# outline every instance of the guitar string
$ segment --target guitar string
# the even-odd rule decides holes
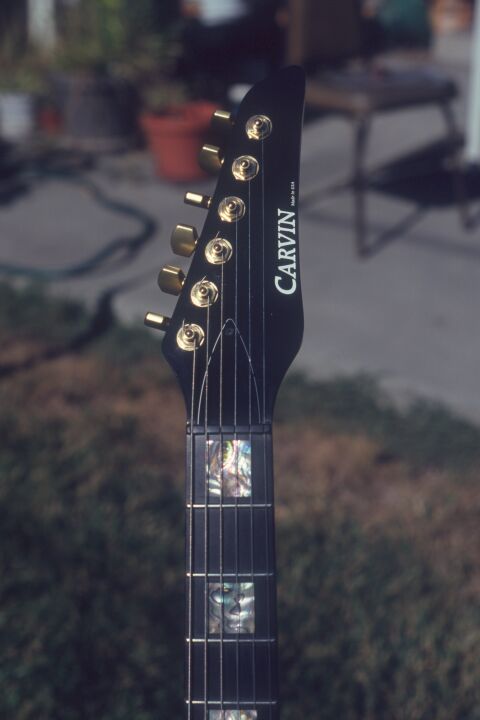
[[[262,368],[263,378],[262,384],[263,406],[263,420],[266,425],[266,300],[265,289],[266,283],[265,268],[265,175],[264,171],[265,163],[264,140],[261,139],[261,155],[262,161],[261,166],[262,196],[262,272],[263,276],[262,289],[262,324],[263,364]],[[271,571],[270,544],[270,527],[269,510],[266,506],[268,502],[267,460],[266,433],[263,433],[263,464],[264,486],[264,500],[265,504],[264,515],[265,525],[266,561],[267,571]],[[271,637],[271,629],[270,606],[272,593],[271,586],[272,581],[269,576],[266,580],[267,595],[266,600],[267,638]],[[267,645],[268,667],[268,697],[272,702],[272,659],[271,644],[270,641]],[[268,707],[269,718],[272,719],[272,703]],[[272,500],[272,508],[270,512],[273,512],[273,497]]]
[[[187,712],[187,720],[191,720],[192,712],[192,658],[193,616],[193,550],[194,490],[193,478],[194,474],[194,438],[193,427],[194,413],[195,391],[196,355],[196,349],[194,349],[192,355],[192,391],[190,415],[190,462],[189,495],[188,501],[189,505],[189,535],[188,539],[189,549],[188,573],[189,571],[188,584],[188,647],[187,654],[188,658],[187,677],[187,695],[188,699]]]
[[[223,431],[223,336],[224,314],[224,265],[222,262],[221,267],[220,319],[220,372],[219,401],[219,417],[221,461],[220,465],[221,469],[220,488],[219,530],[220,554],[220,584],[222,601],[221,605],[220,640],[220,697],[221,717],[223,720],[224,714],[224,684],[223,671],[224,655],[223,651],[224,619],[224,607],[223,598],[224,576],[223,520],[224,478],[223,447],[224,442]]]
[[[235,225],[235,283],[234,308],[235,324],[236,328],[234,336],[234,443],[235,448],[237,448],[238,440],[237,424],[238,420],[237,414],[238,410],[237,404],[238,396],[237,397],[238,390],[237,386],[238,380],[238,258],[239,254],[238,221]],[[236,484],[234,518],[234,526],[235,568],[235,583],[238,593],[239,573],[238,551],[239,553],[238,529],[238,452],[235,452],[235,474]],[[240,699],[239,694],[240,690],[239,647],[239,625],[237,625],[235,651],[236,661],[236,677],[237,707],[238,715],[240,715]],[[240,597],[238,597],[236,602],[240,602]],[[239,614],[239,622],[240,624],[241,614]]]
[[[248,336],[249,358],[252,358],[252,273],[251,222],[252,210],[251,181],[248,184],[248,299]],[[253,497],[254,489],[252,480],[253,478],[252,466],[250,467],[251,477],[250,504],[250,552],[251,574],[251,582],[253,587],[254,599],[257,590],[254,575],[254,524]],[[250,434],[249,440],[250,444],[250,463],[252,461],[252,369],[250,362],[248,363],[248,411]],[[256,622],[253,629],[252,646],[252,679],[253,701],[254,706],[256,706],[256,645],[255,641],[256,633]]]
[[[204,519],[204,563],[205,567],[204,590],[204,697],[204,719],[208,720],[208,657],[209,651],[208,644],[209,623],[208,625],[209,603],[209,556],[208,552],[209,520],[209,488],[210,462],[208,424],[208,402],[209,380],[209,364],[210,326],[210,305],[207,305],[205,363],[206,361],[205,375],[206,381],[205,381],[204,404],[205,411],[204,418],[204,433],[205,437],[204,466],[205,470],[204,487],[205,500]]]

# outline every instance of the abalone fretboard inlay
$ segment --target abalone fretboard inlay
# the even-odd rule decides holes
[[[209,583],[209,634],[220,634],[221,632],[229,634],[253,634],[255,626],[254,591],[254,584],[250,582],[242,583]]]
[[[250,440],[230,439],[216,440],[208,440],[207,475],[208,479],[209,495],[232,498],[251,497],[252,490],[251,475],[251,444]]]

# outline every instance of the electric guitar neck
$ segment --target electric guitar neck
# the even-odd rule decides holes
[[[162,350],[177,376],[185,398],[187,414],[186,526],[186,686],[185,707],[188,720],[275,720],[279,717],[273,469],[271,428],[275,399],[284,376],[299,349],[304,329],[298,257],[298,187],[300,146],[305,87],[303,70],[291,66],[253,87],[243,101],[234,120],[226,113],[215,113],[214,126],[223,126],[224,150],[211,145],[203,147],[203,164],[219,168],[219,177],[213,198],[187,192],[186,200],[209,210],[200,237],[192,226],[178,225],[171,239],[175,252],[194,257],[186,277],[180,269],[168,266],[160,272],[159,283],[163,290],[180,293],[171,319],[149,313],[145,323],[166,331]]]

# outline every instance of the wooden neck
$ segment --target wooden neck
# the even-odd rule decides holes
[[[187,474],[186,491],[187,513],[186,554],[187,564],[186,673],[186,703],[188,720],[224,720],[226,710],[236,711],[235,720],[274,720],[278,718],[276,584],[271,430],[267,425],[244,428],[213,428],[195,427],[187,432]]]

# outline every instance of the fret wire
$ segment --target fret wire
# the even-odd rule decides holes
[[[264,700],[255,700],[255,702],[252,700],[246,700],[242,702],[242,704],[246,710],[253,709],[246,707],[251,705],[260,706],[275,706],[279,703],[275,700],[268,701]],[[187,700],[184,702],[188,703],[189,702],[194,705],[220,705],[220,700],[193,700],[189,701]],[[224,705],[233,706],[237,705],[237,701],[224,700],[223,703]]]
[[[187,504],[186,508],[201,509],[215,509],[217,508],[222,509],[226,508],[235,509],[244,509],[249,510],[252,508],[250,507],[263,509],[264,508],[272,508],[274,504],[270,503],[256,503],[252,505],[244,503],[236,505],[232,503],[226,503],[222,504],[218,503],[214,504],[210,503],[207,504],[195,503],[193,505]]]
[[[204,642],[216,644],[227,643],[233,643],[237,642],[246,644],[251,643],[255,645],[257,643],[276,643],[278,639],[274,638],[262,638],[255,637],[251,638],[207,638],[207,640],[204,638],[191,638],[193,639],[185,638],[186,643],[195,643],[199,644]]]
[[[209,425],[207,429],[209,435],[230,434],[238,433],[236,435],[249,435],[253,434],[262,435],[266,433],[270,433],[272,429],[271,423],[266,423],[266,422],[261,425],[244,426],[240,425],[235,426],[223,424],[217,425]],[[205,435],[205,425],[193,425],[193,431],[189,424],[187,427],[187,434],[201,435]]]
[[[250,573],[222,573],[223,578],[239,578],[243,577],[247,578],[252,577],[273,577],[275,573],[271,572],[265,573],[254,573],[253,575]],[[186,573],[186,576],[199,577],[206,578],[204,577],[212,578],[216,578],[220,577],[220,573],[216,573],[212,572],[206,573],[194,572],[192,573]]]

